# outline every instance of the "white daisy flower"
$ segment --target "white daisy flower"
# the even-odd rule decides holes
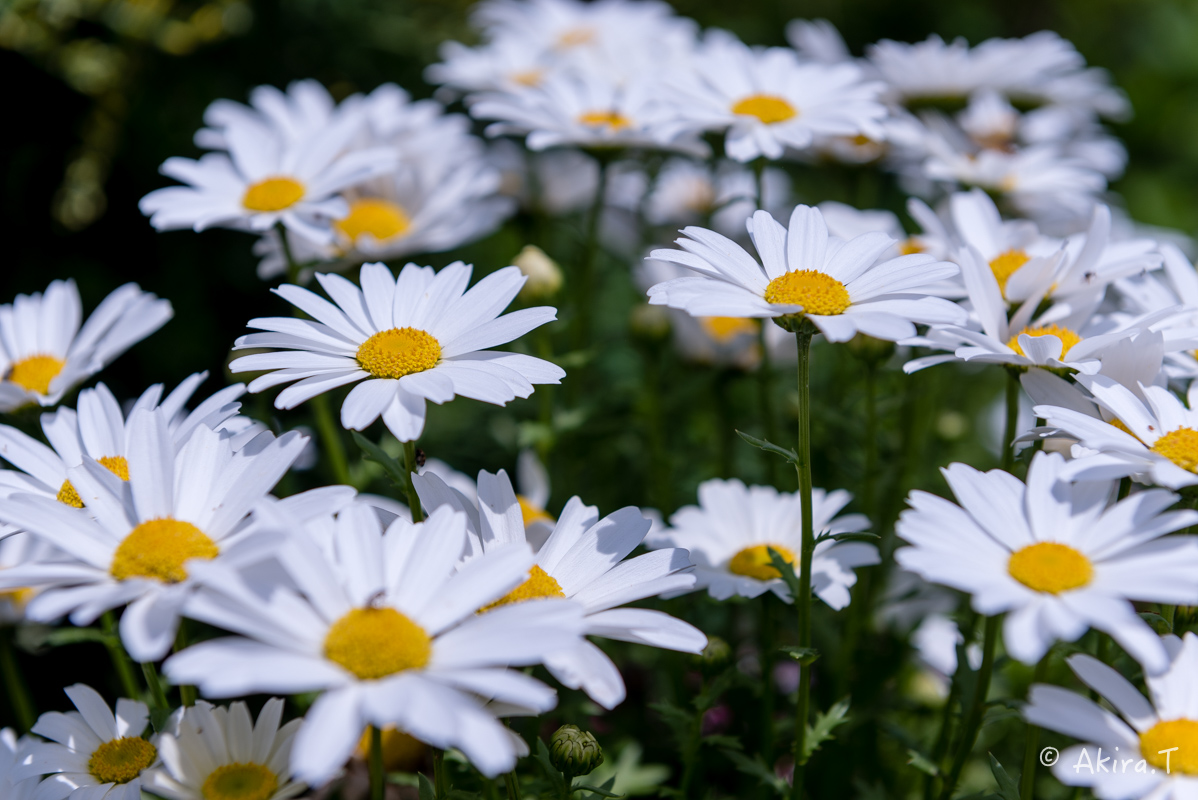
[[[914,323],[964,324],[967,315],[961,308],[943,299],[917,294],[922,287],[957,274],[957,266],[919,253],[876,263],[877,258],[896,243],[884,233],[868,233],[846,242],[831,238],[819,210],[801,204],[793,210],[788,231],[763,210],[751,217],[750,234],[761,260],[760,264],[741,247],[718,233],[694,226],[682,229],[687,238],[675,240],[682,250],[654,250],[649,258],[681,264],[700,276],[681,278],[652,287],[648,292],[652,304],[683,309],[694,316],[721,316],[767,318],[805,316],[832,342],[848,341],[859,332],[891,341],[915,335]]]
[[[941,470],[961,505],[921,491],[912,492],[895,530],[898,536],[914,546],[899,549],[894,556],[899,565],[930,581],[972,594],[973,609],[988,616],[1005,612],[1004,637],[1007,654],[1027,664],[1036,663],[1055,641],[1075,641],[1091,627],[1109,634],[1150,671],[1158,674],[1169,663],[1159,638],[1138,615],[1131,601],[1190,604],[1198,601],[1198,586],[1191,577],[1198,568],[1198,538],[1189,536],[1160,537],[1198,522],[1198,511],[1163,512],[1179,499],[1165,490],[1140,491],[1112,505],[1115,483],[1072,484],[1062,479],[1066,460],[1057,453],[1037,453],[1030,465],[1026,484],[1000,469],[983,473],[959,462]]]
[[[860,68],[850,63],[831,65],[801,62],[794,51],[784,48],[753,49],[725,32],[711,32],[690,60],[687,67],[668,77],[670,93],[664,95],[659,117],[661,135],[668,141],[684,131],[725,130],[727,156],[743,163],[762,156],[774,160],[781,158],[787,148],[802,150],[810,147],[818,136],[864,136],[880,140],[884,134],[879,122],[888,112],[877,100],[883,85],[864,81]]]
[[[584,505],[576,495],[568,501],[552,532],[537,553],[528,580],[482,610],[489,613],[498,607],[546,598],[565,597],[579,604],[585,611],[584,634],[695,653],[707,646],[707,636],[692,626],[658,611],[618,606],[662,594],[679,594],[690,590],[696,581],[685,549],[660,550],[633,558],[625,558],[641,543],[652,524],[634,507],[627,507],[600,519],[595,507]],[[479,472],[477,521],[470,529],[476,550],[484,553],[528,545],[523,509],[504,470],[497,473]],[[582,688],[596,702],[609,710],[622,702],[627,693],[618,669],[604,652],[585,639],[572,648],[558,651],[545,659],[545,665],[556,678],[569,688]],[[463,506],[460,496],[433,473],[412,477],[423,504],[432,510],[444,505],[468,513],[474,509]]]
[[[696,589],[706,589],[711,597],[722,600],[735,596],[757,597],[769,590],[786,602],[792,602],[789,589],[771,563],[770,548],[800,572],[802,499],[799,493],[782,493],[769,486],[746,486],[741,481],[712,479],[701,483],[698,490],[699,506],[686,506],[671,515],[669,529],[650,536],[649,547],[679,547],[688,549],[696,568]],[[836,515],[852,498],[843,490],[828,492],[817,488],[812,490],[812,516],[817,539],[811,563],[812,592],[836,611],[850,604],[850,589],[856,582],[855,568],[880,563],[875,546],[860,542],[840,542],[820,537],[867,530],[870,521],[862,514]]]
[[[526,88],[540,85],[555,66],[551,53],[537,50],[521,38],[501,38],[477,47],[470,47],[455,41],[447,41],[440,44],[439,53],[442,61],[425,69],[425,76],[429,83],[442,84],[453,90],[468,92],[517,92]]]
[[[117,701],[115,714],[97,692],[84,684],[75,684],[63,689],[78,710],[64,713],[50,712],[41,715],[31,732],[51,741],[29,744],[20,765],[13,770],[12,778],[20,780],[33,776],[47,776],[38,786],[34,795],[39,800],[141,800],[142,778],[158,763],[157,738],[141,739],[149,721],[148,709],[143,703],[123,698]]]
[[[480,616],[476,610],[499,599],[527,579],[533,558],[527,548],[512,548],[479,557],[457,568],[467,540],[465,515],[443,508],[418,525],[397,518],[383,533],[373,509],[357,503],[339,513],[333,552],[322,548],[304,534],[297,534],[279,556],[298,590],[276,585],[265,599],[230,571],[215,564],[196,565],[208,588],[188,601],[187,615],[241,635],[197,644],[169,658],[163,667],[172,682],[197,685],[206,696],[235,696],[259,692],[323,692],[308,713],[292,748],[291,767],[296,778],[317,787],[328,781],[351,756],[366,725],[394,726],[435,747],[460,749],[487,776],[513,768],[517,752],[506,730],[483,705],[490,698],[546,711],[557,702],[553,690],[507,667],[540,663],[548,654],[572,646],[581,627],[581,612],[574,603],[548,602],[511,605]],[[277,524],[290,525],[282,515]]]
[[[176,732],[165,732],[156,741],[162,763],[147,775],[143,783],[146,790],[169,800],[284,800],[301,794],[307,786],[290,779],[290,756],[294,737],[302,721],[297,719],[279,727],[285,701],[272,697],[264,705],[255,724],[245,703],[238,700],[227,707],[217,707],[202,700],[184,710]]]
[[[384,264],[364,264],[360,274],[361,289],[342,276],[316,274],[332,303],[301,287],[286,284],[273,291],[312,317],[314,321],[275,317],[250,320],[249,327],[267,331],[238,338],[234,349],[276,347],[283,351],[242,356],[229,364],[232,372],[271,371],[248,384],[251,393],[298,380],[278,395],[274,406],[286,410],[330,389],[360,381],[342,403],[341,422],[349,430],[363,430],[381,415],[387,427],[400,441],[415,441],[423,431],[427,400],[440,404],[458,395],[501,405],[532,393],[534,384],[559,383],[565,372],[549,362],[526,355],[486,350],[513,340],[557,317],[553,307],[530,308],[499,316],[527,280],[516,266],[504,267],[466,290],[473,267],[456,261],[440,271],[408,263],[396,279]]]
[[[644,217],[654,225],[678,226],[705,223],[725,236],[744,237],[746,230],[746,222],[755,210],[756,181],[752,171],[744,165],[722,159],[715,167],[679,156],[666,162],[658,173],[644,201]],[[784,214],[793,208],[789,175],[774,167],[766,167],[762,177],[762,207],[772,213]],[[632,210],[636,211],[642,203],[639,195]]]
[[[130,655],[140,662],[160,660],[174,642],[180,608],[193,587],[188,566],[196,560],[218,559],[240,565],[264,558],[278,542],[272,537],[249,536],[242,524],[251,508],[265,497],[305,446],[306,438],[292,431],[277,439],[266,431],[237,452],[220,433],[200,426],[176,453],[164,411],[139,409],[127,420],[127,482],[90,457],[66,473],[85,509],[80,510],[47,496],[19,492],[6,499],[0,516],[45,540],[71,558],[25,564],[0,571],[0,588],[42,587],[26,611],[31,620],[49,622],[69,613],[72,623],[86,626],[106,610],[129,604],[120,621],[121,639]]]
[[[1109,709],[1082,695],[1057,686],[1034,684],[1022,713],[1030,723],[1073,737],[1083,743],[1063,750],[1051,771],[1065,785],[1090,787],[1098,800],[1132,800],[1139,797],[1154,800],[1187,800],[1198,786],[1198,714],[1194,704],[1194,683],[1198,668],[1198,636],[1187,631],[1182,639],[1170,634],[1162,640],[1169,655],[1168,669],[1161,674],[1145,676],[1148,697],[1114,669],[1086,654],[1075,654],[1066,661],[1077,677],[1109,704]]]
[[[131,346],[160,328],[174,314],[170,303],[140,289],[135,283],[125,284],[108,295],[81,326],[82,308],[78,290],[73,280],[51,282],[44,294],[18,295],[12,304],[0,305],[0,412],[8,412],[25,405],[54,406],[72,388],[96,373]]]
[[[17,781],[13,780],[13,773],[23,758],[26,750],[34,741],[25,736],[18,738],[11,728],[0,729],[0,795],[7,800],[33,800],[39,781],[36,776]]]
[[[0,540],[0,572],[23,564],[48,561],[56,557],[53,547],[29,533],[20,530],[8,535],[0,528],[0,536],[7,537]],[[0,591],[0,625],[14,625],[24,621],[26,608],[29,602],[37,593],[36,589],[29,587],[10,587]]]

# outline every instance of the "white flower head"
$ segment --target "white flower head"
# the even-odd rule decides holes
[[[1026,484],[1000,469],[983,473],[959,462],[942,471],[961,506],[922,491],[913,492],[896,528],[897,536],[914,545],[895,552],[898,564],[928,580],[972,594],[973,609],[988,616],[1006,612],[1004,638],[1007,654],[1025,663],[1036,663],[1055,641],[1074,641],[1090,628],[1105,631],[1154,674],[1166,668],[1168,660],[1159,638],[1137,614],[1131,600],[1186,604],[1198,601],[1198,586],[1188,577],[1198,570],[1198,538],[1188,536],[1160,537],[1198,521],[1198,511],[1165,512],[1178,498],[1165,490],[1142,491],[1116,503],[1109,502],[1115,487],[1109,482],[1072,484],[1062,478],[1066,460],[1059,454],[1038,453],[1032,460]]]
[[[456,261],[439,271],[408,263],[396,278],[384,264],[364,264],[360,274],[361,289],[342,276],[317,274],[317,280],[332,299],[332,303],[301,287],[287,284],[273,291],[314,319],[276,318],[251,319],[249,327],[268,331],[239,337],[234,349],[268,347],[284,350],[244,356],[229,364],[233,372],[270,370],[249,384],[251,393],[295,381],[276,398],[275,407],[286,409],[339,386],[358,382],[342,405],[341,420],[346,429],[362,430],[381,416],[389,430],[401,441],[415,441],[424,429],[427,400],[440,404],[458,395],[501,405],[532,393],[534,384],[559,383],[565,372],[549,362],[521,354],[490,351],[557,317],[553,307],[530,308],[499,316],[527,280],[517,267],[509,266],[492,273],[467,290],[472,267]]]
[[[35,791],[40,781],[36,776],[14,781],[14,772],[24,757],[26,749],[35,741],[25,736],[18,738],[11,728],[0,729],[0,795],[7,800],[33,800]]]
[[[699,506],[686,506],[671,515],[669,530],[650,536],[650,547],[685,547],[696,565],[697,589],[705,588],[712,597],[722,600],[735,596],[756,597],[768,591],[791,603],[790,591],[771,561],[769,550],[773,549],[798,572],[801,567],[802,497],[797,493],[782,493],[769,486],[746,486],[742,481],[713,479],[701,483],[698,490]],[[818,540],[811,561],[812,592],[835,610],[849,605],[851,587],[856,584],[855,568],[879,563],[878,551],[871,543]],[[862,531],[869,527],[868,519],[859,514],[836,516],[852,498],[846,491],[812,490],[812,514],[816,537]]]
[[[914,323],[964,324],[967,315],[960,307],[943,299],[919,294],[920,288],[957,274],[957,266],[925,254],[912,254],[877,263],[877,259],[895,244],[895,240],[881,232],[867,233],[846,242],[830,237],[820,210],[801,205],[793,209],[788,230],[763,211],[756,212],[750,220],[750,234],[761,260],[760,264],[740,246],[718,233],[694,226],[682,230],[686,237],[675,241],[681,250],[654,250],[649,258],[680,264],[698,274],[656,285],[649,290],[650,303],[683,309],[694,316],[719,316],[769,318],[805,316],[832,342],[847,341],[859,332],[891,341],[915,335]]]
[[[107,296],[82,325],[82,304],[74,280],[54,280],[42,294],[18,295],[12,304],[0,305],[0,412],[8,412],[25,405],[54,406],[72,388],[96,373],[131,346],[160,328],[173,314],[171,304],[131,283],[123,285]]]

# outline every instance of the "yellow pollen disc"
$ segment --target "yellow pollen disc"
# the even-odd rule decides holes
[[[564,593],[556,580],[537,565],[531,567],[529,579],[503,597],[481,608],[479,614],[501,606],[537,599],[566,597]]]
[[[11,366],[7,379],[28,391],[43,395],[48,394],[51,381],[59,374],[65,365],[65,361],[50,355],[33,355],[15,362]]]
[[[588,27],[580,27],[563,32],[558,38],[558,46],[562,48],[569,48],[574,47],[592,42],[596,35],[594,30]]]
[[[614,132],[632,126],[631,120],[616,111],[592,111],[578,115],[578,122],[593,127],[605,127]]]
[[[1079,551],[1067,545],[1050,542],[1041,542],[1024,547],[1012,554],[1008,562],[1008,572],[1016,580],[1035,591],[1056,594],[1086,586],[1093,578],[1093,568],[1089,559]]]
[[[764,297],[769,302],[775,304],[790,304],[803,306],[804,313],[818,315],[839,315],[849,307],[851,301],[848,291],[841,282],[822,272],[815,270],[799,270],[785,273],[769,282]]]
[[[201,793],[204,800],[270,800],[278,788],[278,776],[265,766],[254,763],[234,763],[221,766],[208,775],[202,786]]]
[[[362,368],[376,377],[394,379],[431,369],[438,364],[441,356],[441,347],[438,341],[425,331],[409,327],[385,330],[373,335],[359,347],[356,357]]]
[[[405,615],[392,608],[355,608],[334,623],[329,629],[324,642],[324,656],[363,680],[374,680],[405,670],[420,668],[427,664],[431,656],[431,639],[425,630]]]
[[[84,508],[84,504],[73,485],[68,480],[63,483],[56,496],[57,501],[79,509]]]
[[[782,577],[781,573],[773,566],[769,551],[771,549],[777,552],[786,563],[793,565],[796,561],[796,556],[790,549],[776,544],[759,544],[744,549],[733,556],[728,565],[728,570],[734,574],[750,577],[764,581]]]
[[[378,241],[382,241],[407,233],[412,222],[403,208],[398,205],[382,199],[374,198],[365,198],[351,202],[349,214],[344,218],[333,222],[334,228],[354,243],[362,236],[368,234]]]
[[[536,522],[555,522],[554,518],[543,509],[534,504],[522,495],[518,495],[517,498],[523,518],[523,523],[526,527]]]
[[[408,734],[392,726],[386,726],[382,732],[382,752],[384,768],[389,772],[409,771],[419,763],[426,749],[426,744]],[[371,743],[371,728],[366,728],[360,738],[356,753],[359,758],[365,760],[369,758]]]
[[[915,237],[909,237],[899,244],[900,254],[905,255],[924,253],[925,249],[921,242]]]
[[[105,456],[96,460],[103,466],[122,480],[129,481],[128,463],[123,456],[117,456],[111,457]],[[63,483],[56,497],[58,501],[76,508],[84,508],[84,503],[69,480]]]
[[[539,69],[532,69],[515,73],[509,76],[511,81],[520,85],[530,87],[538,86],[542,82],[544,75],[544,71]]]
[[[1108,422],[1109,424],[1121,431],[1138,439],[1140,438],[1133,432],[1118,418],[1114,418]]]
[[[1140,749],[1143,759],[1153,768],[1161,772],[1178,773],[1189,775],[1198,775],[1198,722],[1188,719],[1178,719],[1158,723],[1140,735]],[[1167,754],[1160,751],[1173,750]]]
[[[1151,447],[1151,450],[1167,458],[1179,467],[1191,472],[1198,472],[1198,430],[1187,427],[1182,427],[1161,435]]]
[[[1009,250],[1000,254],[990,261],[989,265],[998,283],[1000,290],[1005,295],[1007,282],[1013,274],[1030,260],[1030,256],[1023,250]]]
[[[6,602],[19,609],[24,607],[34,594],[33,588],[19,588],[17,589],[0,591],[0,603]]]
[[[241,203],[246,210],[264,212],[278,211],[288,208],[303,198],[306,188],[296,180],[285,177],[271,177],[248,186]]]
[[[125,784],[135,779],[154,762],[157,756],[157,750],[151,743],[143,739],[134,737],[124,737],[103,743],[93,752],[88,762],[88,772],[101,783]]]
[[[1071,348],[1081,342],[1083,338],[1070,329],[1053,324],[1045,326],[1025,327],[1008,341],[1008,346],[1018,354],[1022,356],[1026,356],[1019,342],[1019,335],[1026,335],[1034,337],[1049,336],[1056,336],[1062,343],[1062,350],[1059,359],[1064,359]]]
[[[741,335],[751,335],[756,336],[760,328],[758,321],[751,318],[727,317],[720,316],[716,317],[699,317],[698,321],[705,332],[713,339],[721,343],[727,343]]]
[[[219,548],[210,538],[191,523],[167,517],[143,522],[131,531],[116,549],[109,573],[119,581],[135,577],[145,577],[168,583],[179,583],[188,577],[183,563],[191,559],[214,559],[219,553]]]
[[[750,116],[754,117],[766,124],[772,124],[786,121],[798,116],[797,110],[785,99],[774,95],[758,94],[741,99],[733,105],[731,110],[734,114]]]

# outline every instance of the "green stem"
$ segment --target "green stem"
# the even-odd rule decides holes
[[[449,784],[448,775],[444,765],[444,751],[439,748],[434,750],[433,760],[434,768],[434,787],[436,800],[444,800],[448,797],[450,788]]]
[[[1025,744],[1020,786],[1020,800],[1032,800],[1040,729],[1030,723],[1026,725],[1025,738]],[[1032,681],[1033,685],[1044,681],[1047,674],[1050,653],[1046,653],[1042,659],[1036,665]]]
[[[403,443],[404,451],[404,462],[406,473],[405,490],[413,522],[421,522],[425,518],[419,497],[411,478],[418,470],[415,441]]]
[[[759,157],[753,161],[752,167],[754,174],[755,196],[755,209],[760,210],[764,208],[763,204],[764,194],[764,170],[767,163],[765,157]]]
[[[518,780],[514,771],[504,773],[503,777],[508,800],[522,800],[522,797]]]
[[[939,800],[950,800],[976,740],[980,728],[994,662],[997,637],[1000,626],[1000,615],[995,615],[986,618],[984,629],[983,661],[976,677],[976,683],[969,710],[962,724],[960,741],[947,779],[943,785]],[[958,669],[962,669],[966,665],[958,665]]]
[[[773,389],[774,371],[772,367],[772,361],[765,334],[765,325],[773,324],[768,320],[761,320],[759,332],[759,345],[761,352],[761,361],[757,372],[758,386],[759,411],[762,421],[764,437],[767,441],[778,442],[776,418],[773,407]],[[761,456],[766,467],[766,475],[770,483],[775,485],[779,483],[779,472],[782,462],[769,453],[762,450]]]
[[[775,715],[776,689],[773,678],[776,650],[775,633],[774,628],[776,624],[770,592],[767,592],[760,600],[760,636],[762,687],[761,754],[767,764],[773,764],[775,759],[774,747],[775,743]]]
[[[594,281],[594,269],[599,249],[598,244],[600,223],[604,206],[608,180],[609,156],[596,155],[599,170],[595,193],[588,216],[583,249],[579,264],[577,293],[571,293],[580,300],[576,307],[576,325],[574,333],[574,346],[576,350],[583,350],[591,341],[591,310],[596,303]]]
[[[106,634],[105,644],[122,685],[123,692],[128,699],[141,699],[142,691],[136,679],[131,661],[121,643],[113,611],[106,611],[101,618],[102,631]]]
[[[733,440],[736,436],[735,432],[736,426],[733,419],[730,394],[731,384],[735,373],[730,369],[721,369],[716,373],[714,399],[716,407],[718,454],[717,474],[722,478],[733,478]]]
[[[189,637],[187,633],[188,627],[188,619],[180,619],[174,647],[174,652],[179,652],[185,649],[188,645]],[[178,687],[180,694],[181,702],[184,707],[194,706],[197,695],[196,687],[191,685],[179,685]]]
[[[939,731],[931,753],[931,762],[939,767],[946,755],[951,738],[953,717],[962,689],[962,676],[968,669],[969,664],[959,661],[951,680],[949,694],[943,707]],[[962,631],[963,653],[967,653],[968,645],[973,641],[978,615],[970,610],[967,623]],[[934,778],[930,775],[925,778],[924,789],[924,800],[931,800],[934,790]]]
[[[811,564],[814,547],[814,537],[812,507],[812,481],[810,405],[810,348],[815,329],[805,318],[796,332],[798,347],[797,377],[798,399],[798,441],[796,469],[802,506],[802,534],[800,559],[799,596],[794,599],[798,617],[798,647],[811,648]],[[801,664],[795,720],[794,759],[794,773],[791,800],[801,800],[804,786],[806,729],[809,712],[812,664]]]
[[[345,448],[341,430],[335,422],[326,394],[318,394],[310,400],[316,426],[328,456],[334,479],[339,484],[352,485],[352,481],[348,468]]]
[[[876,514],[875,499],[878,455],[877,372],[875,364],[871,362],[866,365],[865,386],[865,439],[864,478],[862,494],[862,509],[875,525],[879,524]]]
[[[16,627],[8,627],[0,631],[0,670],[3,674],[6,691],[19,728],[22,733],[28,732],[35,722],[36,714],[28,687],[17,660],[13,642],[16,631]]]
[[[162,711],[170,711],[170,704],[166,696],[165,689],[154,665],[152,662],[143,662],[141,665],[153,706]]]
[[[286,277],[288,282],[294,284],[298,284],[299,280],[300,266],[294,258],[287,235],[287,230],[281,220],[275,224],[275,228],[280,240],[281,249],[286,263]]]
[[[371,725],[370,732],[369,775],[371,800],[384,800],[386,779],[383,760],[382,728]]]
[[[1004,471],[1010,472],[1014,464],[1014,447],[1012,442],[1015,437],[1018,422],[1020,384],[1018,379],[1012,371],[1009,376],[1006,386],[1006,416],[1003,440],[1001,444],[1002,448],[1001,467]]]

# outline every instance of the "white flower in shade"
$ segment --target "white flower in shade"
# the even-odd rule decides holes
[[[1171,635],[1162,640],[1170,658],[1167,671],[1145,677],[1148,697],[1113,668],[1086,654],[1075,654],[1066,661],[1079,680],[1109,704],[1109,708],[1075,692],[1057,686],[1034,684],[1022,713],[1029,723],[1079,739],[1082,743],[1063,750],[1051,771],[1066,786],[1089,786],[1098,800],[1187,800],[1198,786],[1198,710],[1195,706],[1195,677],[1198,673],[1198,636],[1187,631],[1182,638]]]
[[[729,237],[744,237],[746,230],[746,221],[755,210],[756,182],[752,171],[744,165],[726,160],[719,162],[715,167],[678,156],[666,162],[654,180],[644,205],[645,218],[652,224],[676,226],[706,223],[713,229]],[[793,208],[789,178],[785,171],[768,166],[763,172],[762,193],[762,207],[772,213],[783,215]],[[641,196],[637,196],[636,206],[640,206]]]
[[[48,407],[57,404],[67,391],[96,373],[131,346],[160,328],[174,314],[171,305],[131,283],[121,286],[105,298],[81,327],[82,305],[74,280],[51,281],[44,294],[18,295],[12,304],[0,305],[0,412],[7,412],[30,403]]]
[[[809,20],[801,19],[793,19],[785,26],[786,39],[804,60],[827,64],[834,64],[853,60],[848,47],[836,27],[826,19]]]
[[[25,750],[33,741],[27,737],[18,738],[11,728],[0,729],[0,795],[7,800],[33,800],[39,781],[36,776],[17,781],[13,781],[13,772],[24,756]]]
[[[695,653],[706,647],[707,637],[692,626],[658,611],[618,606],[662,594],[678,594],[690,590],[696,581],[685,549],[666,549],[632,558],[626,558],[643,540],[651,524],[635,507],[626,507],[600,519],[596,508],[584,505],[577,496],[568,501],[550,535],[538,551],[528,580],[482,610],[486,613],[503,606],[548,598],[565,597],[583,606],[585,634]],[[470,527],[475,549],[484,553],[513,548],[523,549],[528,544],[523,509],[504,470],[496,474],[479,472],[477,522]],[[627,696],[624,684],[616,665],[595,645],[584,640],[545,658],[546,668],[567,687],[583,689],[595,702],[611,710]],[[430,509],[446,506],[469,513],[474,509],[462,506],[461,497],[433,473],[412,478],[423,504]]]
[[[78,711],[50,712],[41,715],[31,732],[51,741],[29,744],[20,765],[13,770],[12,777],[19,780],[34,776],[46,776],[32,796],[40,800],[141,800],[143,777],[158,761],[157,740],[141,738],[149,722],[148,709],[143,703],[123,698],[117,701],[115,714],[96,691],[84,684],[74,684],[64,690]]]
[[[791,603],[789,589],[771,563],[769,549],[774,550],[799,573],[801,562],[802,497],[797,493],[781,493],[772,487],[744,485],[739,479],[703,481],[698,490],[699,506],[687,506],[672,514],[668,530],[650,535],[649,547],[685,547],[696,565],[697,587],[720,601],[734,596],[755,597],[772,590],[779,598]],[[856,582],[855,568],[880,563],[876,548],[869,543],[818,540],[811,561],[812,592],[835,610],[849,605],[851,588]],[[819,537],[863,531],[869,527],[868,519],[859,513],[836,517],[852,497],[842,489],[830,492],[814,488],[812,511],[815,535]]]
[[[1004,638],[1007,654],[1025,663],[1036,663],[1055,641],[1076,641],[1089,627],[1106,632],[1154,674],[1166,668],[1167,658],[1159,638],[1137,614],[1132,601],[1190,604],[1198,600],[1198,586],[1191,577],[1198,568],[1198,538],[1187,536],[1161,537],[1198,521],[1198,511],[1164,512],[1179,498],[1164,490],[1142,491],[1111,504],[1116,485],[1111,482],[1070,484],[1062,475],[1066,462],[1060,454],[1037,453],[1031,463],[1026,484],[999,469],[983,473],[959,462],[942,471],[961,506],[922,491],[913,492],[895,530],[898,536],[913,545],[895,552],[898,564],[930,581],[972,594],[973,609],[986,616],[1005,613]]]
[[[294,720],[280,727],[285,701],[273,697],[265,703],[255,724],[245,703],[238,701],[225,708],[201,701],[184,710],[176,732],[164,732],[156,741],[162,763],[142,781],[146,790],[169,800],[284,800],[301,794],[306,788],[304,784],[290,780],[290,756],[294,737],[302,721]]]
[[[543,684],[508,667],[540,663],[548,654],[575,644],[581,627],[581,611],[572,603],[551,601],[511,605],[480,616],[476,610],[500,598],[527,579],[533,555],[524,547],[481,556],[457,568],[467,540],[465,515],[443,508],[418,525],[397,518],[383,533],[372,508],[356,503],[338,514],[333,551],[321,548],[304,533],[296,534],[279,556],[296,588],[275,585],[266,597],[217,564],[201,564],[197,569],[208,588],[188,601],[187,615],[241,635],[198,643],[167,660],[163,669],[173,682],[196,684],[206,696],[235,696],[261,692],[323,692],[310,709],[292,748],[291,767],[296,778],[317,787],[331,778],[353,753],[365,726],[393,726],[435,747],[459,749],[487,776],[512,769],[517,752],[506,730],[483,704],[491,699],[546,711],[556,703],[555,693]],[[288,517],[279,516],[278,525],[289,526]]]
[[[877,263],[877,259],[896,242],[882,232],[863,234],[846,243],[830,237],[819,210],[801,205],[794,209],[788,231],[766,212],[757,211],[750,220],[750,234],[761,260],[760,264],[741,247],[720,234],[695,226],[682,229],[687,238],[675,240],[682,250],[654,250],[649,258],[680,264],[699,276],[675,279],[649,289],[650,303],[683,309],[695,317],[716,316],[768,318],[806,316],[831,342],[847,341],[859,332],[893,341],[915,335],[914,323],[964,324],[967,315],[960,307],[943,299],[919,294],[920,288],[957,274],[958,266],[923,254],[912,254]]]
[[[359,381],[343,403],[340,420],[346,429],[362,430],[381,416],[389,430],[401,441],[414,441],[423,431],[427,400],[441,404],[459,395],[500,405],[532,393],[534,384],[559,383],[565,372],[549,362],[526,355],[486,350],[513,340],[556,317],[553,307],[530,308],[499,316],[527,280],[514,265],[492,273],[467,290],[472,267],[457,261],[439,271],[408,263],[396,279],[384,264],[364,264],[360,274],[361,289],[342,276],[316,274],[332,303],[301,287],[286,284],[273,291],[312,317],[314,321],[275,317],[250,320],[249,327],[267,331],[238,338],[235,349],[265,347],[286,348],[282,351],[242,356],[229,365],[233,372],[271,370],[248,385],[251,393],[297,380],[276,398],[275,406],[284,410],[331,389]]]
[[[50,543],[70,558],[24,564],[0,571],[0,589],[31,587],[43,589],[29,604],[26,615],[34,621],[51,621],[69,613],[72,623],[86,626],[106,610],[129,604],[121,618],[120,631],[125,648],[137,661],[154,661],[164,656],[175,640],[179,609],[193,588],[188,565],[197,560],[219,559],[237,565],[263,559],[278,544],[272,536],[247,535],[243,523],[249,510],[265,497],[305,446],[306,438],[292,431],[277,439],[265,431],[237,452],[220,433],[200,426],[176,452],[163,411],[139,409],[127,420],[127,482],[90,457],[66,474],[84,506],[82,510],[46,496],[18,492],[5,500],[0,516]]]
[[[685,131],[725,131],[727,156],[743,163],[762,156],[774,160],[781,158],[787,148],[808,149],[818,136],[864,136],[881,140],[883,133],[879,122],[888,112],[878,100],[882,84],[864,81],[860,68],[850,63],[831,65],[801,62],[794,51],[784,48],[752,49],[727,33],[710,33],[686,66],[670,76],[669,94],[663,94],[658,131],[668,140]]]
[[[23,564],[48,561],[54,558],[54,549],[44,541],[26,532],[16,532],[8,535],[0,527],[0,534],[5,537],[0,542],[0,572]],[[36,590],[29,587],[10,587],[0,591],[0,625],[12,625],[24,621],[26,608],[29,602],[36,595]]]
[[[472,92],[517,92],[540,84],[555,66],[551,53],[540,51],[521,39],[512,37],[499,39],[477,47],[470,47],[455,41],[448,41],[441,44],[439,51],[442,61],[427,68],[424,75],[430,83],[445,85],[453,90]]]

